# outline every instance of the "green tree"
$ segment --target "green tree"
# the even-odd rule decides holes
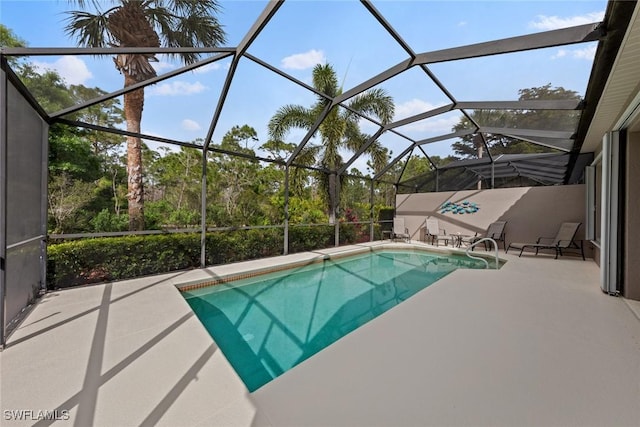
[[[196,225],[199,219],[201,193],[202,151],[194,148],[181,147],[179,151],[168,151],[164,156],[158,156],[152,162],[151,158],[145,159],[149,165],[149,170],[147,184],[153,195],[151,199],[155,199],[160,203],[155,207],[164,213],[160,219],[164,225],[180,226],[189,226]]]
[[[77,120],[105,127],[114,127],[124,122],[124,112],[118,99],[111,99],[83,109],[75,113],[74,116]],[[99,155],[106,156],[110,150],[122,144],[126,140],[121,135],[103,132],[88,131],[83,134],[91,143],[94,154]],[[109,93],[97,87],[93,88],[89,88],[82,85],[70,85],[67,90],[69,91],[74,104],[79,104],[108,94]]]
[[[411,178],[422,175],[428,172],[432,169],[431,165],[429,161],[426,157],[411,156],[411,158],[409,159],[401,179],[401,182]]]
[[[365,180],[361,171],[356,168],[352,168],[349,173],[353,176],[343,178],[341,182],[341,194],[340,201],[341,211],[345,213],[349,211],[354,212],[358,219],[368,218],[370,194],[370,189],[369,182]]]
[[[580,115],[580,111],[575,111],[531,110],[518,111],[515,120],[519,127],[530,129],[557,130],[564,130],[571,131],[575,130]],[[543,86],[519,90],[519,100],[579,100],[580,96],[577,91],[568,90],[562,87],[552,87],[550,83]]]
[[[53,232],[88,231],[85,227],[95,215],[106,207],[113,207],[113,212],[118,215],[121,196],[121,185],[124,175],[117,149],[124,139],[116,135],[90,131],[53,123],[49,129],[49,229]],[[57,111],[75,104],[104,95],[106,92],[98,88],[90,88],[80,85],[67,85],[63,77],[53,70],[42,70],[25,61],[11,63],[15,72],[44,110],[50,112]],[[69,118],[109,127],[113,127],[123,121],[123,113],[118,100],[110,100],[68,115]],[[26,43],[21,40],[7,28],[0,24],[0,37],[3,45],[17,47],[22,46]]]
[[[291,143],[287,143],[283,141],[273,140],[269,140],[260,147],[260,148],[268,153],[270,158],[279,160],[286,161],[291,154],[296,148],[296,144]]]
[[[491,127],[500,128],[509,127],[513,122],[514,115],[511,111],[495,110],[474,110],[470,115],[474,122],[483,127]],[[467,135],[451,145],[454,153],[465,158],[474,158],[481,157],[484,146],[481,139],[476,135]],[[501,147],[507,147],[513,139],[500,134],[484,134],[485,140],[492,154],[501,154]],[[473,124],[466,116],[462,116],[459,123],[453,127],[453,132],[474,128]]]
[[[222,211],[223,215],[218,217],[218,223],[226,225],[248,225],[260,222],[263,215],[263,207],[268,201],[268,194],[266,194],[270,184],[262,181],[260,173],[261,168],[258,161],[225,154],[213,154],[217,168],[218,202],[223,207]],[[258,143],[257,132],[252,127],[246,125],[242,126],[235,126],[225,134],[220,144],[215,146],[225,150],[251,155],[256,155],[252,147]]]
[[[330,171],[335,171],[344,164],[339,150],[344,149],[355,152],[368,140],[369,136],[361,132],[359,125],[359,116],[352,111],[373,115],[384,125],[392,120],[394,113],[393,99],[382,89],[371,89],[352,98],[348,103],[349,109],[342,109],[336,106],[331,109],[319,128],[320,145],[308,144],[295,159],[297,163],[320,166]],[[283,141],[287,133],[294,128],[309,130],[326,106],[330,104],[331,100],[342,93],[342,89],[339,85],[335,70],[328,64],[317,64],[313,70],[313,87],[330,98],[318,96],[316,102],[310,107],[295,105],[286,105],[280,108],[271,119],[268,126],[270,139],[277,141]],[[318,178],[328,203],[330,223],[334,223],[337,204],[336,195],[337,177],[335,173],[321,174]],[[381,169],[387,160],[387,151],[383,149],[379,141],[375,141],[367,150],[367,154],[371,157],[376,169]]]
[[[76,230],[79,211],[90,202],[93,196],[91,191],[92,183],[71,179],[67,172],[54,176],[50,179],[47,197],[48,199],[49,214],[53,223],[53,228],[50,230],[54,233],[63,233]]]
[[[82,10],[70,11],[66,28],[67,33],[76,39],[79,45],[91,47],[158,47],[162,46],[173,47],[215,47],[225,41],[225,33],[215,16],[220,9],[217,0],[117,0],[115,6],[101,12],[98,1],[73,0]],[[127,160],[129,227],[132,231],[144,229],[144,202],[142,144],[141,139],[136,137],[127,137]],[[114,59],[116,67],[120,73],[124,75],[124,86],[127,87],[157,75],[149,62],[157,59],[151,54],[119,54]],[[144,102],[144,90],[141,88],[124,95],[124,108],[128,131],[139,133]],[[183,53],[178,55],[185,64],[193,63],[200,57],[194,53]],[[92,5],[94,10],[87,11]]]
[[[24,47],[28,44],[24,40],[20,38],[9,28],[2,24],[0,24],[0,47]],[[7,57],[8,64],[12,67],[18,66],[20,60],[16,57]]]
[[[569,131],[575,130],[579,116],[579,111],[527,110],[476,110],[470,115],[475,122],[484,127],[511,128]],[[493,155],[519,153],[527,153],[548,152],[549,148],[498,134],[485,134],[485,139]],[[519,100],[577,100],[581,97],[577,92],[560,87],[553,87],[550,83],[542,86],[518,90]],[[484,147],[476,135],[468,135],[453,143],[452,147],[455,153],[466,158],[478,157],[478,149]],[[453,127],[454,132],[475,127],[467,117],[462,117],[459,123]]]
[[[63,78],[57,72],[50,70],[39,71],[29,63],[24,63],[17,68],[16,72],[23,83],[45,111],[51,113],[62,109],[68,107],[73,104],[73,99]]]

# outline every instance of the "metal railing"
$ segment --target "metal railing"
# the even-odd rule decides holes
[[[483,257],[476,256],[472,256],[469,252],[471,250],[480,243],[487,242],[487,241],[492,243],[494,247],[495,251],[495,269],[499,269],[499,259],[498,246],[496,241],[491,238],[486,237],[478,240],[473,243],[467,247],[465,252],[468,257],[472,259],[483,261],[485,264],[485,269],[489,269],[489,264],[487,260]]]

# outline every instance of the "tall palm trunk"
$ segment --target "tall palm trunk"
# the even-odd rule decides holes
[[[142,141],[139,137],[127,136],[127,160],[128,190],[127,197],[128,201],[129,227],[130,230],[144,230],[144,198],[143,179],[142,156]],[[141,88],[124,95],[124,108],[127,127],[127,131],[131,132],[140,133],[142,113],[144,104],[144,89]],[[128,74],[125,74],[125,87],[136,83],[136,80]]]
[[[66,32],[77,38],[80,44],[92,47],[142,47],[157,48],[162,44],[158,30],[162,36],[164,44],[171,47],[196,47],[201,46],[214,47],[225,41],[225,33],[214,15],[218,10],[218,0],[112,0],[108,2],[77,0],[69,0],[83,8],[96,9],[96,13],[81,11],[70,11]],[[142,141],[135,137],[127,137],[128,206],[130,230],[144,230],[144,200],[142,154]],[[156,76],[156,72],[149,62],[158,60],[153,53],[130,54],[120,53],[113,58],[116,68],[125,78],[125,88]],[[139,89],[124,95],[124,108],[128,131],[139,134],[144,100],[144,89]],[[179,53],[185,64],[193,63],[200,55],[193,53]],[[116,3],[113,7],[101,13],[101,3]]]
[[[120,46],[151,47],[160,47],[160,41],[158,36],[144,14],[142,2],[127,2],[109,17],[108,27]],[[141,138],[129,136],[127,140],[128,206],[129,230],[144,230],[144,198]],[[156,73],[148,61],[156,58],[151,54],[142,54],[138,55],[120,54],[113,59],[116,67],[125,77],[125,88],[155,76]],[[124,99],[125,118],[127,123],[127,130],[131,132],[140,133],[142,113],[144,104],[144,89],[142,88],[125,94]]]

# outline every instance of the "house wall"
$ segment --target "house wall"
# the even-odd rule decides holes
[[[626,184],[625,211],[624,256],[624,273],[623,296],[630,299],[640,300],[640,263],[637,262],[640,258],[640,245],[638,244],[640,237],[640,185],[637,184],[640,182],[640,132],[628,133],[627,146]]]
[[[568,186],[526,187],[485,190],[476,190],[396,195],[396,216],[403,216],[412,239],[424,240],[424,226],[426,218],[433,217],[438,218],[441,229],[445,229],[447,234],[457,233],[471,235],[484,232],[491,223],[498,220],[508,221],[505,229],[507,246],[510,242],[535,242],[539,236],[555,236],[562,222],[580,222],[584,224],[585,218],[585,185],[572,185]],[[471,214],[440,213],[439,206],[448,201],[458,203],[464,201],[474,202],[481,208],[478,212]],[[593,258],[593,250],[590,243],[585,242],[585,256]],[[584,239],[584,225],[578,230],[577,239]]]

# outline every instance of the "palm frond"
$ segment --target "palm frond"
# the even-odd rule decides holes
[[[296,165],[307,166],[315,166],[322,147],[315,145],[306,145],[300,152],[293,161]],[[307,183],[309,172],[303,168],[295,167],[292,168],[291,181],[291,185],[294,190],[294,193],[298,194],[302,194],[304,188]]]
[[[269,133],[269,138],[277,140],[282,140],[291,129],[295,128],[299,128],[307,130],[311,128],[315,120],[315,116],[307,109],[298,105],[285,105],[277,110],[273,117],[270,120],[268,125]]]
[[[101,3],[105,3],[98,0],[89,0],[91,1],[83,0],[68,0],[68,3],[77,4],[80,8],[85,9],[91,4],[93,8],[94,8],[99,11],[101,6]]]
[[[213,47],[218,46],[226,42],[226,33],[216,17],[220,9],[217,1],[209,0],[149,0],[148,5],[145,9],[145,13],[150,22],[157,27],[163,45],[169,47]],[[179,56],[185,64],[193,63],[199,59],[200,55],[193,53],[183,53],[171,56]]]
[[[345,128],[344,135],[345,139],[350,140],[359,141],[363,139],[363,137],[360,128],[360,117],[356,115],[350,115],[345,118]],[[360,145],[355,145],[347,142],[345,146],[351,150],[358,150]]]
[[[309,144],[302,149],[298,154],[293,161],[293,163],[303,166],[320,166],[317,161],[318,157],[322,151],[322,147],[318,145],[313,145]]]
[[[345,147],[351,151],[356,152],[361,149],[362,146],[370,140],[371,136],[360,132],[358,123],[350,120],[346,136]],[[382,146],[379,140],[374,140],[364,152],[370,158],[374,171],[378,172],[380,170],[388,163],[388,150]]]
[[[107,47],[110,43],[108,28],[108,15],[109,11],[102,13],[93,14],[85,11],[69,11],[66,19],[67,23],[65,27],[65,31],[70,37],[75,38],[80,46],[91,47]]]
[[[351,151],[354,152],[358,151],[362,146],[371,136],[366,134],[361,133],[359,129],[350,129],[345,136],[345,141],[344,146]]]
[[[336,74],[332,66],[328,64],[317,64],[312,71],[313,87],[332,98],[338,95],[339,88]],[[326,99],[320,98],[324,101]]]
[[[122,8],[140,10],[151,27],[157,34],[156,39],[161,46],[170,47],[213,47],[218,46],[226,41],[226,34],[223,27],[216,17],[221,9],[218,0],[111,0],[116,6],[105,12],[99,12],[103,0],[69,0],[84,10],[67,12],[68,16],[65,29],[68,34],[77,40],[79,45],[91,47],[105,47],[111,44],[120,45],[112,32],[116,29],[108,27],[110,16]],[[193,63],[199,59],[199,55],[194,53],[169,55],[175,57],[180,57],[185,64]],[[155,46],[155,41],[148,43],[125,44],[131,46]],[[91,7],[98,11],[94,13],[85,11]]]
[[[389,160],[389,150],[381,145],[380,141],[376,140],[370,145],[366,151],[370,158],[373,167],[374,173],[378,173],[380,171],[388,164]]]
[[[321,124],[319,129],[323,145],[329,150],[337,151],[339,147],[344,146],[345,132],[347,123],[344,118],[344,114],[341,108],[336,106],[328,114]]]
[[[365,115],[372,115],[376,118],[383,124],[389,124],[393,119],[395,108],[393,99],[383,88],[374,88],[358,95],[349,102],[349,107]]]

